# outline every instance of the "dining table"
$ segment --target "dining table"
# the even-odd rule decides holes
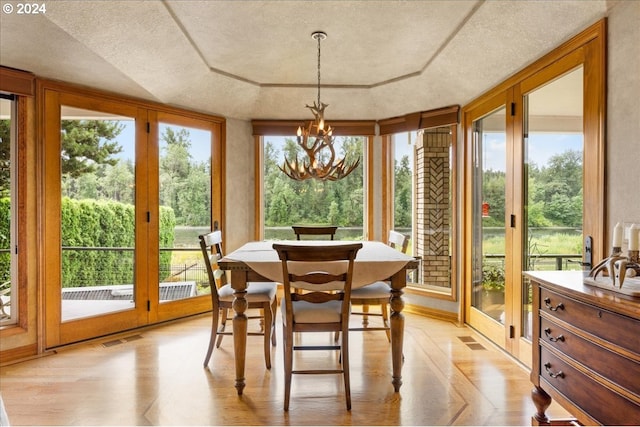
[[[395,392],[399,392],[402,382],[404,319],[402,312],[404,307],[403,290],[406,285],[407,270],[418,268],[418,261],[413,257],[405,254],[381,242],[375,241],[364,241],[290,240],[278,240],[277,243],[307,246],[321,246],[358,243],[362,243],[363,247],[359,251],[355,260],[352,281],[352,288],[360,288],[378,281],[387,281],[390,285],[390,321],[392,364],[392,382]],[[250,241],[217,261],[219,268],[230,272],[232,288],[234,292],[233,311],[233,332],[236,379],[235,385],[238,395],[242,395],[246,384],[245,371],[248,318],[245,313],[248,305],[245,298],[247,287],[253,282],[272,282],[281,283],[283,279],[281,262],[272,244],[277,241]]]

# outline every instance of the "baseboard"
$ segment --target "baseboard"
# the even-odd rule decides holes
[[[32,344],[21,347],[18,347],[2,351],[0,351],[0,366],[21,360],[23,359],[32,357],[37,355],[37,344]]]
[[[406,312],[423,316],[437,319],[451,322],[457,325],[461,325],[458,319],[458,315],[457,313],[445,311],[427,307],[416,305],[411,304],[407,304],[402,312]]]

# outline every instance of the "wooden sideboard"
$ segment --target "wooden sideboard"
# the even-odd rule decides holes
[[[548,272],[525,272],[531,281],[533,296],[532,364],[531,379],[534,385],[532,396],[537,411],[532,418],[532,425],[569,425],[573,422],[589,425],[640,425],[640,299],[583,284],[583,272]],[[544,413],[553,399],[574,416],[575,420],[552,420]]]

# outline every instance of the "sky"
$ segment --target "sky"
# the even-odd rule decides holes
[[[531,133],[529,137],[528,149],[526,154],[528,162],[532,162],[540,167],[546,165],[552,156],[570,150],[583,151],[583,138],[582,134],[571,134]],[[506,145],[504,133],[484,133],[484,146],[483,150],[484,164],[483,170],[506,171],[506,160],[505,153]]]
[[[545,165],[552,156],[572,149],[582,151],[583,142],[581,134],[562,134],[538,133],[529,136],[528,158],[539,166]],[[485,170],[492,169],[496,171],[506,171],[505,149],[506,145],[504,133],[485,133],[484,150]],[[194,159],[201,161],[210,157],[210,132],[192,128],[188,128],[192,142],[191,153]],[[123,152],[117,156],[122,159],[133,159],[134,122],[123,122],[125,128],[117,139],[123,147]],[[396,158],[400,159],[403,155],[411,155],[417,132],[410,132],[411,145],[407,137],[407,133],[396,134],[394,147]],[[283,141],[283,137],[268,137],[272,142]],[[160,135],[166,126],[161,124]]]
[[[201,161],[208,159],[211,154],[211,148],[210,143],[211,135],[210,131],[206,131],[194,128],[186,128],[189,132],[191,143],[190,152],[194,160]],[[135,125],[134,121],[121,121],[125,126],[123,130],[118,137],[117,140],[123,148],[123,151],[116,156],[121,159],[134,159],[134,143]],[[183,127],[180,126],[168,125],[160,123],[160,135],[164,134],[164,129],[169,126],[173,127],[175,131]]]

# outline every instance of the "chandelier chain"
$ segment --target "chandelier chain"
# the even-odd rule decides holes
[[[321,45],[320,47],[321,39],[322,37],[318,36],[316,37],[317,41],[317,95],[317,102],[319,106],[320,104],[321,74]]]

